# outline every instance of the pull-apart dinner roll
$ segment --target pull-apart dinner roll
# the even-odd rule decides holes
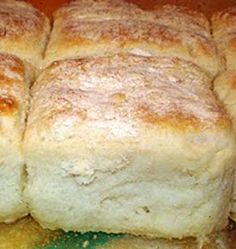
[[[12,54],[17,56],[21,59],[26,61],[31,64],[36,68],[40,68],[42,63],[42,58],[45,48],[50,28],[48,18],[38,10],[33,7],[28,3],[22,1],[6,0],[1,0],[0,3],[0,52],[4,52]]]
[[[169,5],[159,5],[157,4],[151,12],[155,15],[156,23],[164,25],[169,26],[181,31],[184,30],[196,33],[202,36],[208,37],[209,38],[211,37],[209,20],[207,18],[204,14],[198,11],[190,9],[188,7],[173,5],[167,4]]]
[[[235,151],[235,141],[233,137],[231,123],[226,113],[210,88],[210,77],[193,64],[176,58],[158,57],[147,57],[131,55],[117,55],[113,56],[59,61],[52,64],[40,75],[33,87],[32,92],[33,97],[24,142],[24,151],[27,165],[28,179],[25,195],[33,217],[44,226],[52,229],[61,228],[65,230],[84,231],[100,231],[141,235],[166,238],[204,235],[225,227],[229,213],[234,173]]]
[[[222,101],[225,105],[233,121],[234,128],[236,136],[236,7],[232,7],[218,12],[213,15],[212,19],[213,31],[214,37],[217,43],[220,52],[225,59],[228,71],[220,76],[215,83],[215,90]],[[231,216],[236,222],[236,175],[235,178],[235,183],[232,208],[231,212]],[[236,163],[235,166],[236,169]]]
[[[219,77],[217,79],[215,82],[214,87],[217,94],[222,101],[225,105],[232,119],[235,132],[235,139],[236,137],[236,70],[232,70],[226,72]],[[231,216],[236,222],[236,174],[235,176],[235,183],[233,199],[232,203]],[[236,164],[235,167],[236,169]]]
[[[24,171],[23,169],[24,163],[22,151],[22,141],[25,124],[26,114],[29,97],[28,91],[30,83],[32,79],[32,70],[28,65],[24,65],[17,57],[5,54],[0,54],[0,222],[10,222],[26,214],[27,210],[26,206],[22,200],[22,190],[24,186]]]
[[[167,56],[178,57],[193,62],[198,65],[204,70],[214,76],[222,69],[221,61],[217,55],[217,49],[208,29],[208,20],[201,14],[195,11],[190,19],[190,10],[172,7],[174,17],[176,12],[176,20],[180,20],[174,25],[171,21],[169,15],[171,7],[163,8],[163,13],[160,17],[160,10],[150,12],[141,10],[135,5],[121,1],[111,0],[90,1],[78,0],[64,6],[55,12],[53,28],[46,55],[44,65],[46,66],[54,61],[64,59],[78,57],[96,56],[116,54],[120,52],[149,56]],[[186,22],[189,23],[188,28]]]
[[[219,51],[224,57],[226,62],[227,68],[228,69],[236,69],[236,6],[234,7],[228,8],[222,11],[215,13],[212,18],[213,34],[216,41],[218,45]]]
[[[88,20],[92,21],[111,20],[129,19],[138,20],[136,19],[145,20],[154,20],[155,16],[151,13],[147,11],[145,11],[140,8],[135,4],[128,2],[125,0],[78,0],[74,1],[70,1],[70,3],[65,4],[53,13],[54,19],[62,21],[68,18],[74,18],[77,20]]]

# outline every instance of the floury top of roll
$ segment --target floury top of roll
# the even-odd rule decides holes
[[[216,13],[212,16],[212,20],[213,34],[218,46],[218,49],[220,53],[224,58],[226,62],[227,69],[232,70],[236,70],[236,24],[235,26],[236,20],[236,6],[234,7],[228,8],[223,10]]]
[[[116,54],[121,52],[149,56],[174,56],[186,60],[191,61],[213,76],[223,69],[222,59],[218,57],[218,53],[214,42],[210,34],[209,23],[207,19],[201,13],[190,10],[184,7],[170,6],[156,6],[156,10],[152,11],[146,11],[142,10],[135,5],[124,1],[114,0],[91,1],[76,1],[64,6],[55,12],[53,28],[51,36],[46,53],[44,65],[49,65],[52,61],[75,57],[98,56]]]
[[[9,53],[15,55],[33,65],[37,69],[41,68],[42,59],[50,30],[49,20],[44,14],[27,3],[22,1],[6,0],[1,0],[0,3],[0,52]]]

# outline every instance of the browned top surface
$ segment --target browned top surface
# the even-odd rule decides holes
[[[200,10],[208,14],[210,14],[216,10],[220,10],[226,7],[236,5],[236,0],[196,0],[198,1],[190,0],[138,0],[128,0],[131,2],[138,3],[141,7],[151,9],[154,4],[159,3],[171,3],[189,6],[195,9]],[[45,3],[45,0],[25,0],[32,3],[37,7],[43,11],[48,15],[49,15],[56,9],[64,3],[70,1],[68,0],[47,0]]]
[[[0,37],[1,39],[12,38],[14,39],[20,36],[24,36],[27,33],[32,34],[36,34],[40,31],[43,30],[43,26],[44,22],[42,21],[43,17],[43,15],[37,10],[22,2],[20,2],[14,3],[10,1],[4,0],[0,1]]]
[[[136,136],[136,132],[143,127],[151,125],[155,126],[164,124],[171,129],[179,129],[183,130],[195,128],[211,127],[213,128],[227,124],[227,120],[214,96],[208,87],[209,79],[204,73],[192,64],[177,59],[156,57],[146,57],[118,55],[114,57],[107,57],[90,60],[86,59],[74,59],[54,63],[43,73],[33,86],[33,97],[31,111],[28,121],[28,128],[27,135],[39,129],[43,132],[50,132],[52,127],[56,127],[61,137],[67,137],[71,134],[78,135],[85,126],[97,128],[102,125],[112,139],[120,138],[115,129],[124,125],[124,132],[121,136]]]
[[[0,116],[3,115],[8,115],[12,114],[16,112],[18,108],[17,102],[20,101],[21,98],[24,93],[24,86],[22,82],[24,81],[24,67],[22,63],[17,57],[9,55],[0,54]]]

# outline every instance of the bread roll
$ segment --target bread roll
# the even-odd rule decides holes
[[[128,53],[149,56],[175,56],[193,62],[212,75],[216,75],[222,66],[218,58],[216,47],[214,42],[210,35],[205,35],[206,31],[204,25],[202,33],[197,33],[195,29],[191,30],[186,28],[186,20],[195,27],[196,25],[192,19],[184,16],[178,23],[178,25],[171,25],[170,18],[164,17],[158,18],[158,13],[150,12],[144,12],[136,6],[122,2],[118,5],[116,1],[106,0],[98,1],[88,1],[87,6],[84,0],[72,2],[60,9],[55,13],[54,24],[45,59],[45,67],[54,61],[75,57],[82,57],[108,55],[120,53]],[[176,20],[182,14],[177,11],[178,14]],[[199,13],[200,21],[202,17]],[[207,21],[203,24],[207,26]]]
[[[54,19],[63,22],[63,20],[68,18],[68,14],[72,19],[72,17],[78,20],[102,21],[107,20],[138,20],[149,21],[164,25],[173,27],[178,30],[186,29],[199,33],[208,37],[210,36],[210,27],[208,19],[201,13],[197,11],[190,9],[186,7],[173,5],[157,5],[154,7],[154,11],[145,11],[140,8],[136,5],[128,2],[124,0],[77,0],[66,4],[57,10],[54,14]]]
[[[236,5],[235,7],[231,7],[223,10],[214,14],[212,18],[212,24],[214,37],[218,45],[219,49],[226,61],[227,67],[229,70],[234,69],[236,69]]]
[[[12,54],[17,56],[21,59],[26,61],[32,64],[35,68],[40,68],[42,61],[42,56],[45,49],[46,44],[50,27],[48,18],[42,13],[33,7],[28,3],[22,1],[6,0],[1,0],[0,3],[0,52],[4,52]]]
[[[156,57],[146,57],[130,55],[118,55],[107,57],[65,60],[54,63],[43,72],[34,85],[32,92],[33,97],[24,142],[24,149],[28,174],[28,183],[25,190],[25,197],[34,218],[47,228],[80,231],[100,231],[141,235],[166,238],[204,235],[223,228],[227,223],[232,188],[235,157],[235,141],[232,135],[231,122],[210,88],[210,78],[193,64],[176,58]]]
[[[133,3],[129,3],[125,0],[76,0],[64,5],[57,10],[55,12],[53,15],[55,20],[60,20],[62,23],[64,19],[70,18],[74,18],[77,20],[88,20],[92,21],[111,20],[129,19],[138,20],[136,19],[143,20],[154,20],[155,16],[151,13],[143,10]]]
[[[228,71],[223,74],[216,80],[215,85],[215,90],[219,97],[224,103],[233,121],[234,129],[236,133],[236,107],[235,103],[236,97],[236,93],[235,89],[236,85],[236,7],[230,7],[214,14],[212,18],[213,31],[214,37],[216,41],[220,51],[226,62],[227,67]],[[235,182],[234,193],[232,203],[231,217],[236,221],[236,174],[235,177]]]
[[[26,206],[22,200],[22,190],[24,186],[24,171],[23,169],[24,163],[22,151],[22,138],[25,126],[26,112],[28,104],[28,92],[30,81],[32,78],[32,69],[25,65],[15,56],[4,54],[0,54],[0,222],[10,222],[26,214],[27,210]]]
[[[206,37],[211,37],[210,29],[210,25],[208,20],[204,14],[198,11],[190,9],[188,7],[173,5],[167,4],[169,5],[159,5],[157,4],[152,12],[155,16],[155,21],[159,24],[165,25],[181,31],[184,30],[196,33]]]
[[[219,97],[224,103],[232,119],[235,132],[235,136],[236,134],[236,70],[231,70],[233,71],[228,71],[221,75],[215,82],[215,83],[214,87],[216,92]],[[235,220],[236,222],[236,174],[235,176],[235,182],[234,193],[232,201],[231,218]],[[236,169],[236,164],[235,167]]]

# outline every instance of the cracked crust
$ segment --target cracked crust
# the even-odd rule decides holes
[[[49,20],[45,15],[28,3],[22,1],[6,0],[1,0],[0,3],[0,52],[4,52],[13,54],[33,65],[36,68],[40,68],[44,51],[49,33],[50,29]]]

